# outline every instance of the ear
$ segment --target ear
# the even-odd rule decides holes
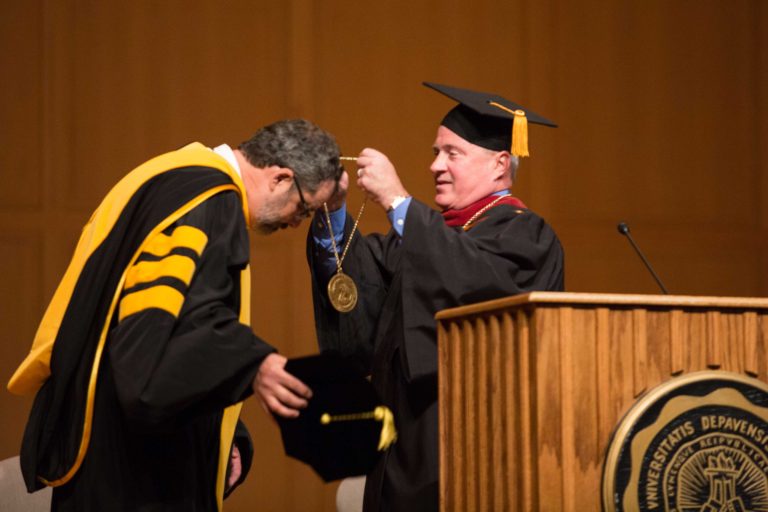
[[[508,174],[510,166],[511,160],[511,154],[507,151],[501,151],[497,153],[494,162],[494,175],[495,179],[502,179]]]
[[[275,166],[271,166],[263,170],[268,173],[268,180],[270,191],[275,191],[279,187],[281,188],[287,185],[290,187],[292,184],[294,174],[292,170],[288,168],[284,168]]]

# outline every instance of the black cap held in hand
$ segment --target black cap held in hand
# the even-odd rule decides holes
[[[287,362],[285,369],[309,386],[313,393],[307,407],[301,411],[298,418],[276,418],[280,428],[286,454],[310,465],[321,478],[327,482],[351,476],[366,474],[371,470],[383,452],[396,438],[392,413],[380,402],[372,385],[365,377],[363,372],[350,361],[332,353],[293,359]]]

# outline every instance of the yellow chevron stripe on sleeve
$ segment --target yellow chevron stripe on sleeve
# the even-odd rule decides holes
[[[201,255],[207,243],[208,239],[207,235],[200,229],[186,225],[176,227],[170,236],[160,233],[154,237],[149,242],[143,251],[161,257],[166,255],[172,250],[177,247],[184,247],[192,250]]]
[[[119,322],[128,316],[152,308],[157,308],[165,311],[177,318],[184,301],[184,297],[182,293],[172,287],[164,285],[158,285],[131,293],[124,296],[120,302],[119,309]]]
[[[137,284],[150,282],[163,277],[173,277],[178,279],[188,286],[190,283],[195,270],[195,263],[189,256],[180,255],[174,254],[166,257],[158,261],[143,261],[136,264],[130,268],[126,276],[125,289],[129,289]]]
[[[53,487],[60,486],[70,481],[82,464],[90,442],[94,404],[95,404],[96,383],[98,378],[98,371],[109,328],[111,323],[106,321],[103,326],[96,351],[88,385],[88,390],[82,436],[76,459],[73,464],[62,477],[53,481],[49,481],[38,475],[38,479],[47,485]],[[145,245],[174,222],[207,199],[221,192],[228,190],[238,191],[235,185],[221,185],[206,191],[184,205],[153,229],[132,259],[130,265],[135,262]],[[30,387],[30,382],[22,380],[34,371],[29,371],[28,359],[37,354],[31,353],[13,377],[21,375],[20,379],[14,381],[14,390],[18,390],[19,385]],[[118,298],[123,288],[126,271],[121,279],[111,303],[106,318],[111,319],[119,305]],[[242,308],[250,312],[250,295],[241,297],[241,319],[243,313]],[[47,369],[46,373],[40,381],[31,383],[34,387],[31,391],[38,389],[50,373]],[[45,363],[46,370],[48,366],[47,359]],[[246,269],[241,274],[245,277]],[[244,214],[248,213],[244,206]],[[217,501],[221,503],[221,496]],[[33,374],[31,378],[37,377]]]

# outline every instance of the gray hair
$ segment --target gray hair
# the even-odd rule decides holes
[[[316,192],[322,183],[331,180],[338,181],[343,170],[339,161],[340,150],[333,136],[316,125],[304,119],[280,120],[259,130],[248,140],[241,143],[238,147],[250,164],[260,168],[275,166],[291,169],[299,178],[302,188],[310,192]]]
[[[508,162],[508,169],[511,182],[513,184],[515,183],[517,170],[519,166],[520,161],[519,157],[510,153],[510,157]],[[500,151],[491,149],[482,148],[486,150],[488,155],[496,155]]]
[[[519,166],[519,157],[515,155],[510,155],[510,160],[509,167],[511,180],[513,184],[515,183],[517,170]]]

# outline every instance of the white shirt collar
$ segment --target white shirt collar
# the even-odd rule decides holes
[[[214,152],[225,159],[236,172],[242,179],[242,174],[239,167],[237,160],[233,151],[229,145],[225,144],[222,144],[212,149],[213,153]]]

